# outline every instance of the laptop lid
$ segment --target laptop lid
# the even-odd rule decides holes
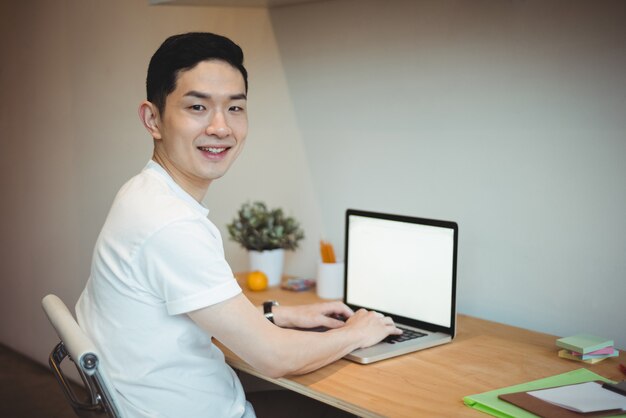
[[[345,250],[345,286],[344,303],[356,310],[361,308],[378,311],[392,318],[394,322],[429,331],[445,333],[454,338],[456,323],[456,273],[458,238],[458,225],[454,222],[347,209],[346,213]]]

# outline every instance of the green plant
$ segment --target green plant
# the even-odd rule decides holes
[[[263,202],[244,203],[239,211],[237,216],[227,227],[231,239],[239,243],[247,250],[261,251],[277,249],[281,248],[289,250],[295,250],[298,246],[298,242],[304,238],[304,233],[300,228],[299,223],[291,217],[285,216],[281,208],[269,210]]]

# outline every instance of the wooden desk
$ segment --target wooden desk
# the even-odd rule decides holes
[[[464,405],[461,399],[465,396],[538,379],[584,367],[613,380],[625,379],[618,369],[619,360],[624,361],[624,352],[617,358],[608,359],[595,365],[591,365],[559,358],[555,341],[557,337],[459,314],[456,337],[452,343],[368,365],[361,365],[343,359],[306,375],[275,379],[268,378],[257,372],[227,349],[222,347],[231,366],[250,374],[363,417],[475,417],[488,416]],[[268,299],[275,299],[286,305],[320,302],[314,292],[295,293],[275,288],[260,292],[248,292],[240,275],[241,285],[249,299],[257,305]]]

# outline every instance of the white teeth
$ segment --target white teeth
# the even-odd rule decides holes
[[[212,147],[200,147],[201,150],[206,151],[217,154],[223,152],[226,148],[224,147],[220,148]]]

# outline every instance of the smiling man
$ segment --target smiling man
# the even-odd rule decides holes
[[[99,348],[127,417],[205,418],[212,417],[255,417],[254,408],[246,399],[239,380],[210,338],[215,337],[259,371],[273,377],[308,372],[334,361],[355,349],[375,344],[389,334],[400,332],[389,317],[363,310],[355,313],[339,302],[293,307],[274,306],[271,322],[244,296],[225,259],[220,232],[208,218],[209,210],[201,204],[211,183],[226,173],[242,150],[247,134],[247,77],[241,49],[226,37],[208,33],[188,33],[168,38],[152,56],[147,75],[147,100],[140,104],[139,116],[154,142],[153,156],[141,173],[129,180],[118,192],[96,244],[89,280],[76,306],[78,320]],[[344,416],[318,404],[296,406],[299,416]],[[298,331],[291,329],[324,326],[332,329],[324,333]],[[287,404],[276,403],[274,416]],[[334,315],[347,316],[347,322],[332,319]]]
[[[142,121],[154,139],[155,146],[153,160],[163,167],[177,183],[199,201],[203,198],[212,180],[223,176],[242,150],[247,133],[246,92],[242,73],[226,61],[212,60],[198,63],[194,68],[186,71],[177,81],[176,89],[167,96],[166,105],[162,110],[149,101],[142,102],[139,110]]]

